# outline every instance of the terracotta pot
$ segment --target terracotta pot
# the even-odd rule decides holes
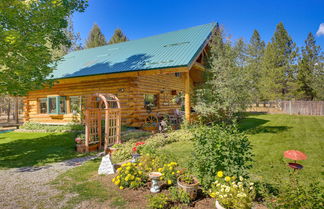
[[[89,152],[98,151],[99,144],[90,144],[89,147],[88,151],[89,149]]]
[[[76,151],[80,153],[84,153],[86,150],[85,144],[76,144]]]
[[[118,151],[118,148],[116,148],[108,147],[106,151],[106,155],[107,154],[113,155],[112,154]]]
[[[184,182],[181,182],[181,178],[180,176],[177,180],[178,187],[182,189],[190,196],[191,200],[195,200],[197,196],[197,193],[199,184],[198,180],[194,177],[193,176],[194,182],[193,184],[188,184]]]

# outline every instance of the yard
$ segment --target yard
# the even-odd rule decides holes
[[[253,146],[254,158],[254,166],[251,171],[251,176],[254,181],[261,181],[269,183],[273,183],[277,177],[282,178],[286,176],[288,169],[286,164],[289,160],[283,159],[283,151],[290,149],[296,149],[305,152],[309,158],[301,163],[305,168],[300,172],[303,177],[303,183],[310,184],[315,178],[323,184],[323,169],[320,163],[324,161],[323,147],[324,145],[324,118],[311,116],[267,115],[259,115],[250,115],[245,119],[240,122],[240,129],[247,132],[250,140]],[[59,175],[55,180],[51,181],[51,185],[59,191],[50,196],[52,203],[65,201],[65,208],[72,208],[76,206],[83,208],[96,207],[129,208],[144,208],[147,202],[146,198],[150,191],[146,187],[138,190],[120,190],[111,182],[112,176],[97,176],[97,170],[101,160],[92,160],[82,165],[67,171]],[[0,168],[5,169],[29,166],[39,166],[61,161],[81,156],[74,151],[73,134],[67,133],[56,134],[52,133],[18,133],[12,132],[0,134]],[[168,155],[170,159],[177,161],[181,167],[187,167],[188,160],[191,156],[193,146],[193,142],[184,140],[161,146],[158,151]],[[213,199],[207,198],[195,203],[197,208],[209,208],[213,207]]]

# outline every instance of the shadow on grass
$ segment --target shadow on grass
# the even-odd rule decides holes
[[[49,163],[57,162],[81,156],[83,156],[75,151],[75,145],[74,140],[75,134],[71,133],[52,134],[26,133],[11,133],[7,135],[1,135],[0,140],[8,139],[12,140],[8,142],[0,144],[0,169],[11,168],[16,168],[28,166],[43,165]],[[35,136],[34,138],[31,136]]]
[[[292,127],[284,126],[265,126],[263,125],[269,122],[269,120],[266,120],[252,117],[248,117],[241,120],[239,124],[239,129],[242,131],[244,131],[249,134],[268,133],[277,133],[285,131],[291,128]]]

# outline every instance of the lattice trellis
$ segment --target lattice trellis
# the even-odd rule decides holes
[[[89,151],[89,146],[93,144],[97,144],[100,151],[103,145],[105,151],[108,147],[113,145],[113,144],[121,142],[120,138],[121,126],[121,111],[119,99],[115,95],[111,94],[97,93],[86,97],[85,119],[86,133],[86,140],[85,144],[86,146],[86,150]]]

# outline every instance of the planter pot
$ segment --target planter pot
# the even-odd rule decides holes
[[[178,187],[182,189],[190,196],[191,200],[195,200],[197,196],[198,187],[199,183],[197,179],[194,176],[193,178],[195,182],[192,184],[188,184],[184,182],[181,182],[181,178],[180,176],[177,180],[177,183]]]
[[[227,209],[222,206],[221,205],[216,199],[215,203],[216,209]]]
[[[118,151],[118,148],[114,148],[110,147],[111,148],[108,147],[106,151],[106,155],[107,154],[113,155],[112,154]]]
[[[98,151],[99,145],[100,144],[89,144],[89,150],[88,148],[89,152]]]
[[[86,152],[86,149],[85,144],[76,144],[76,150],[77,152],[82,153]]]

